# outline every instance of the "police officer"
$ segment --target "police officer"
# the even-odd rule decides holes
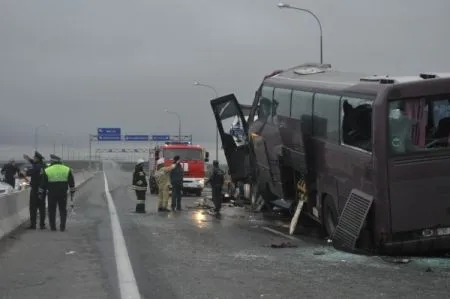
[[[0,172],[3,176],[4,174],[5,182],[8,184],[14,189],[15,189],[15,184],[16,180],[15,178],[16,174],[18,176],[20,172],[20,171],[16,164],[14,159],[10,159],[8,163],[4,165]]]
[[[172,211],[176,210],[180,211],[182,210],[181,205],[181,198],[183,183],[183,168],[181,164],[180,162],[179,164],[180,156],[175,156],[174,159],[175,168],[170,172],[170,180],[172,187],[172,198],[171,205]]]
[[[214,211],[216,216],[220,216],[220,211],[222,204],[222,188],[223,188],[225,172],[221,169],[220,169],[218,161],[214,160],[213,163],[213,168],[211,176],[208,179],[206,183],[210,183],[212,190],[212,199],[215,207]]]
[[[36,229],[37,215],[37,211],[39,208],[40,224],[40,229],[45,229],[46,208],[45,195],[41,198],[39,195],[39,188],[41,176],[42,169],[45,169],[44,158],[39,152],[35,151],[33,160],[27,155],[23,155],[24,159],[28,161],[33,167],[27,170],[27,176],[31,176],[30,187],[31,187],[29,201],[30,223],[29,229]]]
[[[50,155],[51,165],[43,170],[39,192],[42,199],[46,191],[48,194],[48,210],[50,227],[52,231],[56,231],[56,205],[59,209],[60,219],[60,230],[65,232],[67,215],[67,192],[69,187],[70,189],[71,197],[75,191],[75,184],[73,175],[71,169],[61,163],[61,160],[57,155]]]
[[[137,199],[136,209],[135,212],[138,213],[144,213],[146,212],[145,208],[145,204],[147,187],[148,186],[145,173],[143,169],[143,166],[145,162],[143,159],[139,159],[136,164],[135,169],[133,174],[132,187],[135,191]]]

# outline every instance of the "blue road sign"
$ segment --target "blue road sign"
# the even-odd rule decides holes
[[[121,135],[98,135],[98,141],[121,141]]]
[[[151,138],[154,141],[169,141],[170,139],[170,135],[152,135]]]
[[[149,135],[125,135],[124,137],[125,141],[149,141]]]
[[[121,135],[121,129],[119,128],[98,128],[97,133],[98,131],[98,135]]]

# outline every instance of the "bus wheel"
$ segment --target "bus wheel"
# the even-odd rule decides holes
[[[322,222],[323,220],[323,226],[326,234],[330,239],[333,235],[335,230],[338,223],[338,214],[334,204],[333,198],[330,196],[326,195],[323,202],[323,214],[322,212],[323,217]]]

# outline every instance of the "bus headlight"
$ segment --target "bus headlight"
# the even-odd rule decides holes
[[[204,179],[200,179],[197,181],[197,185],[198,183],[203,189],[204,185],[204,181],[205,183]]]

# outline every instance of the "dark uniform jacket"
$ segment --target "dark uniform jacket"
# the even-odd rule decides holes
[[[5,181],[9,184],[14,185],[15,183],[15,177],[13,177],[17,174],[18,175],[20,171],[18,167],[9,163],[7,164],[5,164],[1,170],[1,172],[5,177]]]
[[[211,175],[208,180],[212,187],[222,187],[224,183],[224,179],[225,173],[223,170],[218,167],[213,167],[213,170]]]
[[[144,172],[142,167],[136,166],[133,175],[132,186],[133,184],[133,189],[137,191],[146,191],[147,189],[148,184],[146,178],[145,172]]]
[[[75,186],[74,177],[71,169],[69,167],[67,179],[63,179],[58,181],[52,181],[47,174],[47,172],[52,172],[55,167],[61,167],[59,166],[68,167],[60,163],[55,163],[45,168],[41,168],[41,175],[40,186],[39,191],[41,194],[47,191],[49,196],[56,195],[54,194],[61,195],[65,195],[70,188],[71,193],[75,192]]]
[[[183,181],[183,171],[184,173],[183,167],[179,162],[175,167],[170,173],[170,180],[172,185],[182,185]]]
[[[30,184],[31,188],[37,190],[39,187],[41,179],[41,173],[46,166],[43,162],[33,162],[32,164],[32,168],[28,169],[27,172],[27,176],[30,176],[31,179]]]

